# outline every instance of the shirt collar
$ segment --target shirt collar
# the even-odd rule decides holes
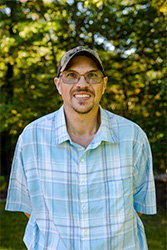
[[[112,116],[109,117],[108,111],[104,110],[100,105],[101,120],[101,124],[99,129],[95,137],[96,143],[98,143],[102,141],[105,141],[113,143],[118,143],[118,140],[114,130],[113,131],[113,127],[116,121],[114,120]],[[59,144],[69,140],[70,142],[71,140],[67,131],[66,124],[64,109],[64,106],[63,106],[56,112],[58,112],[55,121],[55,144]],[[110,113],[111,115],[113,114],[111,113]]]
[[[55,144],[59,144],[64,142],[68,140],[71,141],[71,140],[67,131],[66,124],[64,109],[64,106],[62,106],[57,112],[56,118],[55,121]]]
[[[101,124],[99,130],[99,138],[101,141],[105,141],[113,143],[118,143],[118,139],[116,135],[116,130],[115,132],[114,127],[117,127],[116,120],[114,118],[114,114],[105,110],[100,106],[101,120]]]

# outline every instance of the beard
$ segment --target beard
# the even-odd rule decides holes
[[[75,112],[79,114],[84,114],[82,115],[90,113],[98,104],[94,105],[93,104],[90,106],[86,107],[84,102],[79,102],[79,106],[78,107],[73,105],[72,107]]]
[[[83,110],[80,108],[73,107],[73,110],[79,114],[88,114],[93,108],[94,107],[90,107],[86,109],[83,109]],[[84,105],[81,101],[80,106],[84,106]]]

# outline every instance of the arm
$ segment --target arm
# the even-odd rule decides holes
[[[133,181],[134,187],[134,208],[138,214],[138,216],[141,216],[141,212],[143,214],[155,214],[156,212],[156,204],[155,187],[153,171],[152,164],[152,158],[150,146],[147,138],[145,134],[143,135],[139,133],[140,132],[141,132],[139,129],[138,133],[136,131],[137,138],[134,145],[134,152],[133,150],[134,156],[134,183]]]
[[[142,215],[142,213],[137,212],[138,216],[141,217]]]
[[[28,218],[29,219],[30,218],[30,214],[24,212],[24,213]]]

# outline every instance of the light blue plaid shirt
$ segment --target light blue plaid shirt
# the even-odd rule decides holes
[[[11,173],[6,206],[6,210],[17,211],[22,211],[31,214],[25,233],[24,242],[29,250],[124,250],[147,250],[147,245],[143,225],[136,212],[147,214],[152,214],[156,213],[155,193],[151,155],[149,144],[145,134],[136,124],[126,119],[111,113],[105,110],[100,107],[101,117],[101,125],[93,140],[86,149],[72,141],[67,133],[63,105],[58,111],[43,117],[28,125],[19,138],[16,149]]]

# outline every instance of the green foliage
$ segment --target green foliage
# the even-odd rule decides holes
[[[53,82],[60,58],[64,52],[78,45],[85,45],[98,51],[104,63],[106,74],[109,78],[108,88],[101,102],[103,107],[113,112],[133,120],[141,126],[147,134],[153,151],[155,172],[165,172],[165,135],[166,125],[165,121],[166,111],[166,64],[166,33],[165,28],[166,14],[166,1],[126,0],[117,0],[101,1],[97,0],[85,1],[74,0],[64,1],[52,0],[48,1],[38,0],[29,1],[25,0],[16,0],[8,1],[2,0],[0,9],[1,15],[1,35],[0,39],[1,47],[0,70],[1,84],[1,131],[2,137],[8,137],[8,145],[4,145],[2,149],[2,156],[7,157],[9,151],[13,150],[17,137],[26,125],[37,118],[58,109],[62,103]]]

